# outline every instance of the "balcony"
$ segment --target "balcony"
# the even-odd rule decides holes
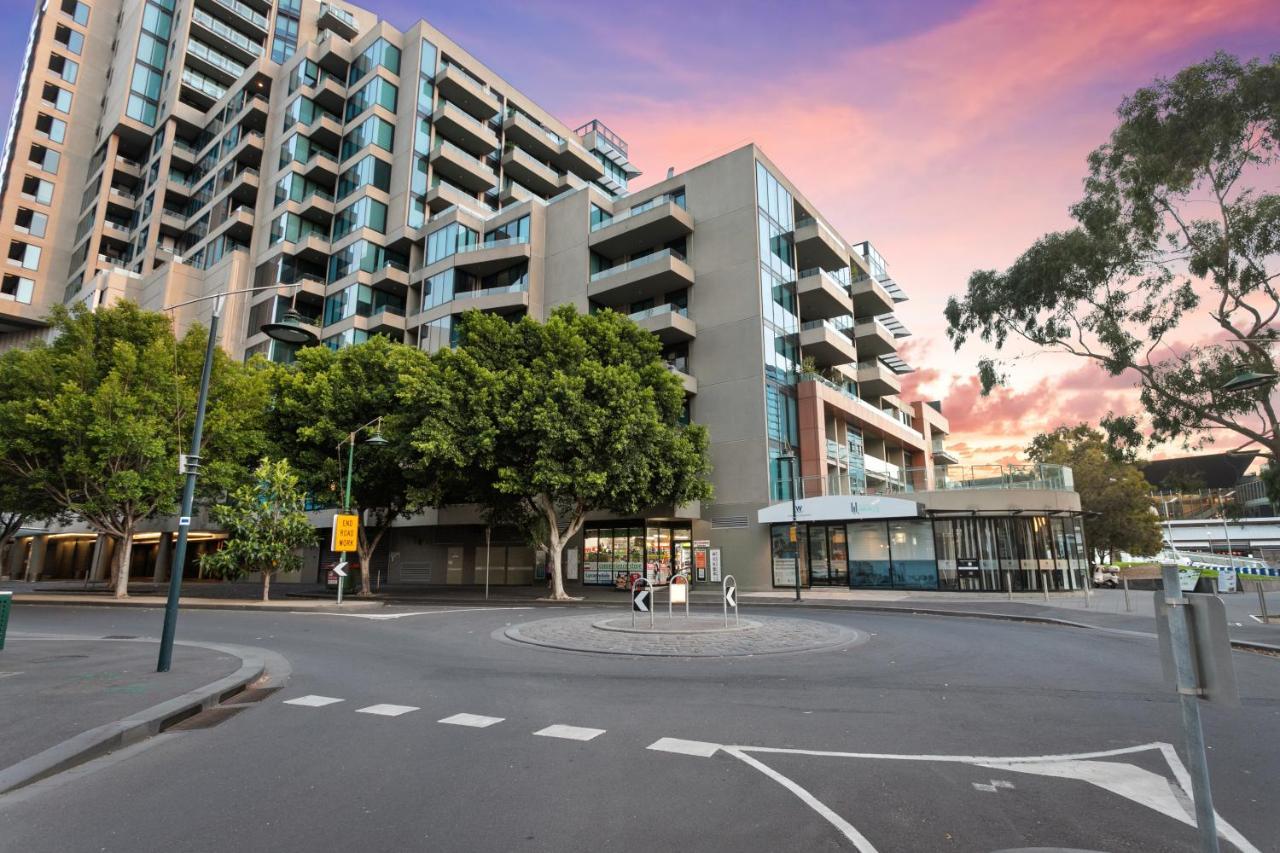
[[[453,298],[440,304],[433,305],[412,318],[408,324],[411,328],[453,313],[475,310],[501,314],[508,314],[521,311],[527,311],[529,303],[528,283],[507,286],[486,288],[455,293]]]
[[[458,250],[453,257],[455,267],[467,270],[481,276],[487,275],[509,267],[523,260],[527,261],[531,255],[531,248],[529,242],[510,239],[504,239],[468,246]]]
[[[306,178],[317,184],[326,185],[333,185],[337,181],[340,169],[335,156],[324,151],[315,151],[310,156],[308,160],[303,163],[302,172]]]
[[[816,320],[803,323],[799,339],[802,356],[813,358],[820,367],[829,367],[840,364],[849,364],[857,361],[857,354],[853,343],[844,330],[828,320]]]
[[[212,47],[216,48],[232,58],[247,64],[255,61],[263,55],[263,47],[258,42],[210,14],[202,8],[193,7],[191,21],[196,35]]]
[[[497,175],[494,170],[478,158],[450,142],[441,139],[431,151],[430,160],[433,169],[444,178],[461,187],[476,192],[485,192],[497,183]]]
[[[251,206],[255,205],[259,189],[259,174],[257,170],[250,167],[246,167],[236,174],[231,185],[231,195],[237,202]]]
[[[511,112],[503,122],[504,135],[507,141],[515,143],[536,157],[553,160],[559,157],[563,139],[556,134],[546,129],[521,112]]]
[[[603,177],[605,171],[599,160],[592,154],[576,139],[567,139],[561,144],[559,152],[554,161],[559,168],[574,173],[585,180],[590,181]]]
[[[617,306],[649,298],[655,298],[666,293],[692,286],[694,282],[694,272],[681,254],[673,250],[668,249],[646,255],[591,275],[588,291],[591,298],[604,305]]]
[[[448,184],[440,183],[430,189],[426,197],[428,208],[434,213],[438,213],[455,206],[460,207],[484,216],[491,215],[495,211],[490,205],[463,191]]]
[[[1056,464],[991,464],[970,466],[956,465],[935,465],[933,470],[936,490],[967,489],[1017,489],[1063,491],[1074,491],[1073,470],[1069,467]]]
[[[307,193],[300,201],[296,202],[299,215],[316,222],[328,224],[335,212],[335,204],[333,196],[327,191],[317,188]]]
[[[563,172],[558,174],[557,181],[557,194],[581,188],[586,186],[586,182],[577,175],[571,172]]]
[[[531,199],[536,197],[534,193],[512,180],[508,178],[503,180],[502,188],[500,193],[499,200],[502,205],[506,206]]]
[[[680,379],[686,394],[692,395],[696,395],[698,391],[698,384],[696,378],[677,365],[671,363],[667,363],[667,370]]]
[[[487,124],[476,119],[452,103],[442,101],[431,117],[439,134],[470,153],[479,156],[488,155],[497,149],[500,143],[497,136]]]
[[[960,461],[956,455],[946,448],[943,441],[935,438],[932,443],[932,458],[935,464],[954,464],[958,465]]]
[[[559,188],[559,175],[554,169],[540,162],[523,150],[512,147],[505,152],[501,161],[504,174],[517,181],[536,193],[547,195],[555,194]]]
[[[346,39],[351,40],[359,34],[359,25],[354,15],[345,9],[329,3],[321,3],[319,13],[317,17],[317,27],[322,30],[331,30]]]
[[[629,318],[642,328],[655,334],[665,344],[672,344],[693,340],[696,336],[696,324],[688,316],[687,309],[667,304],[629,314]]]
[[[174,210],[162,209],[160,212],[159,221],[161,233],[176,237],[184,235],[187,229],[186,224],[186,217],[182,212]]]
[[[853,311],[853,305],[846,286],[820,268],[811,268],[800,272],[797,282],[797,294],[800,306],[800,315],[803,320],[818,320],[851,315]]]
[[[254,166],[260,165],[265,143],[263,134],[255,131],[250,131],[243,134],[235,150],[234,159],[242,164]]]
[[[168,148],[170,152],[171,162],[175,163],[188,169],[193,168],[199,161],[199,150],[194,146],[180,139],[175,138]]]
[[[197,71],[206,76],[225,85],[233,84],[247,69],[247,65],[224,55],[201,42],[194,39],[188,42],[186,54],[188,63]]]
[[[107,218],[103,222],[102,232],[104,238],[110,238],[125,244],[129,244],[131,230],[127,221],[118,221]]]
[[[589,245],[592,250],[607,257],[613,258],[632,254],[652,246],[665,244],[691,234],[694,228],[694,222],[690,214],[669,196],[663,195],[614,216],[609,220],[593,225],[589,238]]]
[[[328,261],[330,253],[330,241],[325,237],[315,233],[308,233],[300,238],[297,242],[284,242],[284,253],[300,259],[320,263],[324,263]]]
[[[246,243],[252,238],[254,222],[254,209],[246,205],[240,205],[235,207],[229,212],[224,220],[213,225],[210,230],[210,234],[220,231],[240,242]]]
[[[829,271],[836,271],[849,265],[849,253],[843,240],[823,223],[813,218],[802,218],[795,221],[794,236],[795,247],[801,268],[820,267]]]
[[[345,84],[333,74],[322,70],[319,78],[314,86],[304,88],[308,94],[317,105],[334,114],[340,114],[345,107],[346,91]]]
[[[340,72],[345,76],[346,70],[351,60],[351,46],[349,41],[332,30],[323,30],[316,39],[318,50],[316,57],[317,64],[331,71]]]
[[[370,285],[403,295],[408,286],[410,277],[408,267],[404,264],[394,260],[386,260],[381,266],[377,267],[369,277]]]
[[[343,134],[343,125],[335,116],[328,113],[321,113],[314,117],[310,125],[303,125],[303,133],[311,140],[324,148],[338,150]]]
[[[897,374],[879,359],[871,359],[858,362],[858,378],[859,388],[868,395],[875,396],[882,396],[901,393],[901,381]]]
[[[859,354],[864,357],[885,355],[896,351],[896,344],[894,335],[886,325],[876,318],[866,318],[856,321],[854,328],[854,338]]]
[[[480,81],[456,65],[446,64],[436,77],[436,85],[441,95],[476,118],[485,121],[498,114],[501,108],[499,100],[487,90]]]
[[[855,314],[860,317],[879,315],[892,311],[895,303],[888,291],[873,277],[865,277],[854,281],[850,287],[850,291],[854,307]]]
[[[864,435],[872,434],[878,437],[890,437],[916,450],[923,451],[926,447],[922,433],[894,418],[867,401],[860,398],[856,393],[817,374],[806,373],[801,376],[800,392],[802,397],[811,392],[824,403],[852,418],[863,427]]]

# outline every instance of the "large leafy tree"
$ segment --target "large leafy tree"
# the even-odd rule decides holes
[[[291,460],[307,490],[318,498],[338,507],[343,504],[348,462],[347,442],[355,432],[355,460],[351,475],[351,506],[360,516],[358,547],[362,595],[371,594],[370,570],[373,554],[397,517],[407,518],[421,507],[407,480],[403,464],[410,454],[407,429],[399,402],[407,387],[425,388],[430,362],[425,352],[378,337],[335,352],[322,346],[300,350],[293,366],[278,373],[271,417],[272,432],[282,455]],[[384,445],[366,444],[373,431],[357,431],[380,418]]]
[[[483,507],[492,520],[517,523],[550,553],[554,598],[565,599],[562,567],[563,548],[580,530],[587,514],[596,510],[632,516],[653,505],[676,505],[711,497],[706,429],[680,423],[684,394],[680,381],[664,367],[657,338],[612,310],[583,316],[567,305],[554,311],[544,324],[526,317],[514,323],[498,316],[473,312],[461,318],[459,347],[437,352],[433,377],[405,398],[419,424],[412,434],[413,461],[419,489],[430,503],[473,502]]]
[[[304,509],[305,495],[299,485],[299,478],[287,460],[274,461],[265,457],[253,473],[254,483],[242,485],[232,493],[227,501],[211,508],[213,519],[231,534],[224,548],[202,556],[202,567],[217,576],[233,580],[255,572],[261,573],[263,601],[268,600],[271,579],[276,574],[299,570],[302,562],[298,550],[316,542],[316,534]]]
[[[946,309],[950,337],[957,348],[974,335],[1000,348],[1015,339],[1089,360],[1113,376],[1135,376],[1153,444],[1176,439],[1193,448],[1211,442],[1215,433],[1231,432],[1246,445],[1256,443],[1272,461],[1280,457],[1274,383],[1252,390],[1223,392],[1223,383],[1245,372],[1275,375],[1274,343],[1280,338],[1277,256],[1280,252],[1280,196],[1273,191],[1280,149],[1280,57],[1246,63],[1223,52],[1126,97],[1118,111],[1119,123],[1108,142],[1090,154],[1083,198],[1070,209],[1077,227],[1040,238],[1005,271],[983,270],[972,273],[965,296],[949,300]],[[985,391],[1003,379],[999,363],[988,358],[979,365]],[[1188,336],[1211,336],[1212,343],[1184,346]],[[1116,433],[1117,440],[1135,437],[1130,428]]]
[[[176,341],[168,317],[125,303],[100,311],[55,306],[50,318],[54,340],[0,355],[0,474],[19,479],[57,516],[82,519],[93,529],[117,540],[112,575],[115,596],[126,597],[133,539],[138,525],[151,516],[175,512],[180,484],[177,455],[188,448],[206,339],[206,331],[198,326]],[[266,436],[262,422],[269,387],[262,362],[250,367],[230,361],[219,349],[216,354],[202,454],[205,460],[202,493],[218,495],[245,477],[248,462],[262,453]]]
[[[1117,550],[1141,556],[1159,553],[1163,540],[1158,517],[1153,510],[1149,487],[1139,467],[1101,431],[1082,423],[1073,427],[1062,426],[1052,432],[1036,435],[1027,449],[1027,455],[1035,462],[1063,464],[1071,467],[1074,477],[1074,486],[1080,497],[1082,510],[1086,513],[1084,521],[1086,543],[1091,553],[1103,552],[1113,561]]]

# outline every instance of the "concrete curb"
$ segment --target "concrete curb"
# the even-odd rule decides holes
[[[88,730],[0,771],[0,795],[7,793],[159,733],[168,727],[214,706],[236,694],[265,674],[284,683],[292,669],[281,655],[267,650],[250,647],[183,641],[177,645],[200,647],[240,657],[242,665],[237,671],[221,679],[116,721]],[[18,635],[11,639],[22,641],[85,641],[158,643],[157,639],[110,640],[102,637],[61,635]]]
[[[129,608],[165,608],[165,600],[153,601],[104,598],[99,599],[90,597],[72,598],[70,593],[48,594],[14,594],[14,605],[55,606],[120,607]],[[232,610],[262,612],[327,612],[323,606],[295,604],[273,601],[265,605],[236,599],[229,599],[225,602],[214,600],[181,600],[180,607],[184,610]],[[385,607],[387,602],[382,600],[374,601],[348,601],[342,605],[342,609],[373,609]],[[338,610],[337,604],[331,604],[332,609]]]

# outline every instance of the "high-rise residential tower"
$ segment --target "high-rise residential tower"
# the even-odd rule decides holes
[[[709,505],[652,508],[642,518],[592,518],[567,561],[577,583],[610,585],[639,571],[661,579],[684,567],[706,582],[722,567],[746,586],[791,586],[798,566],[805,584],[955,586],[968,548],[987,549],[1003,569],[975,568],[969,587],[1003,588],[999,571],[1017,572],[1017,584],[1072,586],[1082,568],[1077,504],[1067,472],[1039,468],[991,476],[960,475],[943,443],[949,428],[939,404],[903,399],[900,341],[910,333],[897,312],[906,295],[871,242],[849,242],[760,149],[750,144],[636,191],[628,144],[599,120],[564,125],[425,21],[401,32],[367,10],[310,0],[47,0],[36,13],[5,157],[0,232],[9,253],[0,298],[0,345],[17,345],[41,333],[40,319],[58,302],[101,306],[126,297],[154,310],[173,306],[178,327],[207,320],[211,303],[190,300],[227,292],[221,345],[233,356],[290,361],[295,353],[259,330],[294,307],[334,349],[381,334],[430,351],[452,343],[455,317],[469,309],[540,318],[557,305],[624,312],[661,338],[667,363],[685,384],[688,416],[709,428],[716,497]],[[428,512],[397,527],[374,568],[394,583],[483,583],[478,555],[484,532],[476,514],[463,507]],[[87,558],[68,532],[51,557],[37,535],[25,553],[53,574],[101,571],[105,546]],[[518,537],[498,543],[489,581],[528,584],[538,572],[534,553]],[[155,530],[155,553],[140,560],[162,567],[168,533]],[[313,581],[327,556],[315,555],[303,579]],[[793,494],[801,526],[794,535],[788,522]],[[975,499],[994,516],[978,519],[969,506]]]

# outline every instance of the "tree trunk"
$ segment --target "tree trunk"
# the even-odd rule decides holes
[[[564,534],[560,533],[555,505],[548,496],[540,495],[534,501],[535,506],[541,511],[548,524],[547,539],[548,549],[551,560],[552,600],[573,600],[565,591],[562,568],[564,546],[577,534],[586,515],[581,506],[576,508],[573,518]]]
[[[131,527],[119,540],[114,569],[114,598],[121,599],[128,597],[128,589],[129,571],[133,538],[133,532]]]
[[[371,581],[371,572],[373,555],[387,528],[379,526],[375,535],[370,539],[366,536],[366,532],[363,522],[363,511],[361,515],[362,520],[358,538],[357,553],[361,565],[359,595],[368,597],[372,594]]]
[[[269,570],[264,570],[262,573],[262,599],[264,602],[269,600],[269,590],[272,572]]]

